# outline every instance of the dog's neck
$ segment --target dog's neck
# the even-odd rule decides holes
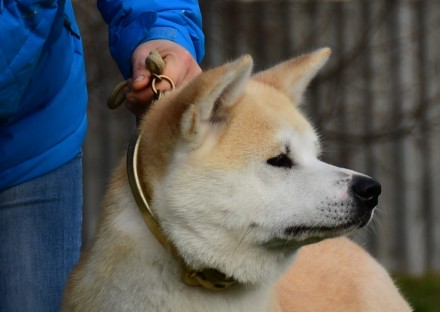
[[[127,151],[127,173],[130,186],[133,196],[146,224],[151,232],[160,243],[166,249],[181,263],[183,270],[182,278],[185,283],[190,286],[199,286],[210,290],[217,291],[227,289],[238,283],[233,278],[227,278],[225,274],[215,269],[194,270],[187,266],[181,258],[176,248],[172,242],[168,240],[156,218],[154,216],[149,206],[150,197],[149,194],[142,185],[138,172],[138,153],[141,135],[136,134],[132,138]]]

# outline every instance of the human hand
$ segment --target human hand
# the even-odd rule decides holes
[[[132,56],[132,60],[133,74],[131,79],[127,80],[127,83],[123,90],[126,98],[126,105],[129,110],[139,117],[145,112],[153,99],[154,95],[151,85],[152,75],[145,66],[145,61],[151,50],[156,50],[162,57],[165,62],[165,67],[162,74],[168,76],[174,83],[176,87],[188,82],[201,73],[201,69],[197,62],[187,50],[176,43],[168,40],[152,40],[139,45],[135,50]],[[161,81],[156,84],[157,89],[164,91],[170,89],[170,84],[166,81]]]

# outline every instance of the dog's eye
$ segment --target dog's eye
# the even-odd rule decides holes
[[[276,156],[267,160],[267,163],[272,166],[278,167],[291,168],[293,165],[293,161],[285,154],[280,154]]]

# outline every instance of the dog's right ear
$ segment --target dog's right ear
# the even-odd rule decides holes
[[[197,144],[210,128],[213,124],[221,122],[227,119],[227,113],[230,107],[236,103],[243,93],[252,71],[253,61],[250,55],[246,55],[237,60],[207,71],[201,74],[188,85],[182,93],[183,100],[190,104],[182,116],[181,121],[181,134],[184,139]]]

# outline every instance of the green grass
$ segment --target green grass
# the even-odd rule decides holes
[[[410,303],[416,312],[440,312],[440,274],[428,274],[421,277],[414,277],[399,275],[394,276],[394,278],[401,291]]]

